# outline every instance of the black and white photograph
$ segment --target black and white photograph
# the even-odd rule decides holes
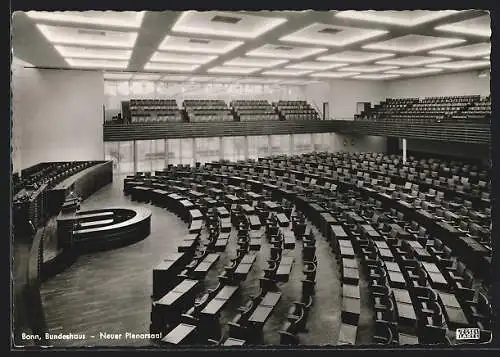
[[[490,81],[491,11],[470,8],[466,10],[309,10],[57,11],[28,10],[12,12],[11,19],[11,349],[139,348],[172,350],[184,347],[227,349],[326,347],[487,347],[494,339],[492,244],[491,85]]]

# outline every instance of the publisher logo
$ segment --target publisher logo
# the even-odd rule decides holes
[[[456,331],[456,339],[459,340],[479,340],[480,338],[480,329],[478,328],[458,328]]]

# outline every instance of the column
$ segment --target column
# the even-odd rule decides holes
[[[403,163],[405,164],[407,160],[407,141],[404,137],[402,140],[402,144],[403,148],[402,147],[403,155],[402,153],[403,157]]]
[[[244,153],[245,159],[246,161],[249,157],[249,147],[248,136],[244,136]]]
[[[169,159],[168,140],[169,139],[165,138],[164,145],[164,168],[166,169],[168,167]]]

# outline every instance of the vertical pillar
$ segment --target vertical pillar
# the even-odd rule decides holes
[[[402,140],[402,144],[403,148],[402,146],[403,163],[405,164],[407,160],[407,141],[404,137]]]
[[[224,149],[223,145],[224,141],[222,136],[220,136],[219,139],[219,156],[218,158],[219,160],[224,159]]]
[[[194,166],[197,160],[196,153],[196,142],[195,138],[190,139],[192,140],[192,159]]]
[[[137,142],[135,139],[133,142],[133,165],[134,175],[137,171]]]
[[[271,135],[266,136],[268,137],[268,156],[272,155],[272,142]]]
[[[169,139],[165,138],[164,145],[164,168],[167,168],[169,163],[169,155],[168,144],[168,140]]]
[[[244,152],[245,160],[249,159],[249,145],[248,136],[244,136]]]

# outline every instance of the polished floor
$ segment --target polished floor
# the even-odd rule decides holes
[[[99,333],[149,333],[152,284],[152,270],[162,259],[177,250],[177,246],[187,232],[186,224],[171,212],[151,205],[145,205],[152,211],[151,234],[145,240],[119,249],[79,256],[72,266],[42,284],[41,291],[48,332],[52,334],[66,333],[85,334],[85,340],[51,340],[54,346],[146,346],[152,344],[150,340],[129,339],[113,340],[99,339]],[[299,334],[300,345],[333,345],[337,343],[340,325],[341,291],[337,262],[326,241],[317,230],[313,228],[317,238],[317,250],[318,266],[314,304],[308,319],[307,332]],[[285,255],[295,256],[295,262],[288,282],[278,284],[283,296],[264,327],[262,345],[279,345],[279,331],[286,320],[287,312],[293,302],[300,299],[303,278],[301,252],[302,246],[299,241],[295,249],[286,251]],[[248,300],[249,295],[257,293],[259,289],[259,280],[269,252],[269,244],[264,241],[251,271],[241,286],[240,291],[223,310],[220,320],[223,336],[226,331],[226,322],[235,316],[237,308]],[[114,182],[90,197],[82,205],[82,209],[113,207],[128,205],[139,205],[123,195],[123,177],[115,176]],[[373,332],[373,325],[366,280],[361,276],[361,314],[358,331],[358,344],[370,343]],[[233,227],[230,242],[218,262],[209,272],[203,283],[204,290],[218,285],[218,276],[230,259],[235,256],[236,244],[236,231]]]

